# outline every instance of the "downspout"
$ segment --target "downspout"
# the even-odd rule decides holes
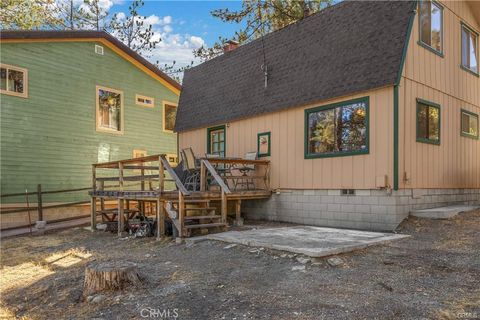
[[[399,87],[401,80],[402,75],[407,53],[411,34],[416,13],[417,3],[419,1],[413,1],[414,5],[409,19],[406,37],[406,40],[404,46],[398,74],[394,85],[393,100],[393,114],[394,118],[393,129],[394,148],[393,153],[393,189],[398,191],[399,187],[399,121]]]

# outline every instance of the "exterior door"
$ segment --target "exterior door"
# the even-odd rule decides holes
[[[225,126],[223,125],[207,129],[207,153],[212,154],[219,155],[221,158],[226,156],[225,149],[226,151],[226,135]]]

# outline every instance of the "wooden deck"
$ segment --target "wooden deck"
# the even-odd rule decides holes
[[[264,199],[270,197],[271,193],[269,186],[269,161],[263,160],[221,159],[200,159],[200,167],[197,173],[199,177],[199,188],[195,190],[188,190],[170,165],[163,154],[139,158],[122,160],[92,165],[92,176],[93,190],[90,194],[92,203],[91,222],[92,230],[96,229],[97,216],[102,215],[102,221],[117,221],[119,236],[124,231],[126,221],[139,212],[148,215],[155,215],[157,223],[157,238],[165,235],[165,219],[170,220],[177,230],[180,237],[186,237],[192,235],[197,229],[202,231],[206,229],[226,230],[228,226],[227,217],[231,212],[237,224],[241,224],[241,200]],[[246,165],[255,167],[251,174],[245,175],[238,168]],[[117,201],[116,209],[107,209],[105,203],[113,200]],[[247,184],[238,183],[247,180]],[[216,168],[223,168],[218,173]]]

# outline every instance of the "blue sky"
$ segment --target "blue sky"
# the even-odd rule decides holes
[[[160,63],[170,63],[174,60],[177,61],[177,65],[185,65],[194,60],[192,51],[204,44],[211,46],[217,41],[219,36],[230,38],[239,27],[237,24],[229,24],[221,22],[220,20],[211,16],[210,12],[215,9],[226,8],[233,10],[241,8],[241,1],[186,1],[146,0],[144,5],[140,10],[140,14],[146,16],[148,22],[152,24],[157,37],[161,37],[162,41],[148,59],[153,62],[160,61]],[[131,2],[126,0],[101,0],[111,13],[128,12],[128,7]]]

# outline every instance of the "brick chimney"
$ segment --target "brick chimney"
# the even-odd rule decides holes
[[[223,49],[224,53],[226,53],[235,50],[239,45],[238,41],[230,40],[224,44]]]

